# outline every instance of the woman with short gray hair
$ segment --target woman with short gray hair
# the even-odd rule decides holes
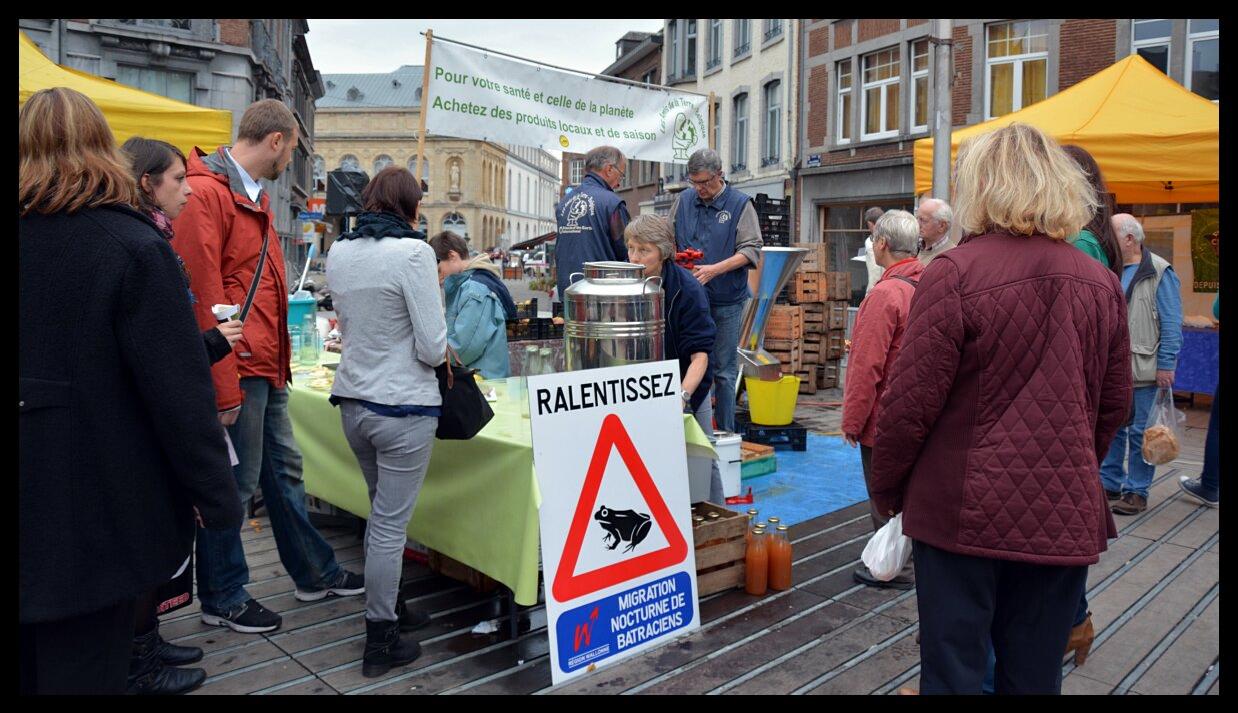
[[[686,413],[692,413],[707,436],[713,433],[713,410],[710,397],[713,378],[709,355],[714,345],[716,326],[710,314],[708,298],[704,288],[688,271],[674,262],[674,235],[667,218],[647,214],[636,217],[624,231],[630,261],[644,266],[646,277],[660,277],[664,294],[663,302],[665,358],[680,360],[681,396]],[[716,460],[712,461],[709,502],[724,504],[725,498],[719,469]]]

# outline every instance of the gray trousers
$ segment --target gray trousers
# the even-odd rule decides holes
[[[879,512],[871,497],[871,470],[872,448],[861,444],[860,449],[863,474],[867,490],[869,494],[870,516],[872,521],[874,533],[882,527],[889,521],[890,517]],[[900,572],[898,576],[905,579],[914,576],[913,560],[909,559],[908,563]],[[865,566],[861,563],[860,567]]]
[[[713,409],[710,396],[706,396],[701,405],[693,414],[695,418],[707,437],[711,437],[714,431],[713,426]],[[716,457],[711,462],[711,474],[709,502],[721,505],[725,503],[725,499],[719,466]]]
[[[345,399],[340,404],[343,427],[347,440],[357,459],[367,484],[371,508],[365,543],[366,619],[372,621],[393,621],[397,618],[395,610],[401,576],[406,530],[428,467],[438,418],[430,416],[387,417],[371,412],[356,401]]]

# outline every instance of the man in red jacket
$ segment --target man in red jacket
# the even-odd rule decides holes
[[[898,354],[916,284],[925,266],[915,257],[919,238],[917,219],[906,211],[894,210],[885,213],[876,221],[873,244],[874,260],[885,271],[862,302],[854,326],[846,376],[841,430],[847,443],[853,447],[859,444],[865,481],[870,493],[870,511],[874,532],[890,519],[876,508],[871,498],[871,467],[872,447],[878,420],[880,399],[889,381],[890,368]],[[891,581],[875,579],[864,564],[859,564],[853,575],[857,582],[874,587],[909,589],[914,586],[914,575],[910,564]]]
[[[296,599],[309,602],[331,595],[346,596],[364,593],[364,579],[339,567],[331,547],[312,526],[306,513],[301,454],[293,437],[287,406],[291,351],[287,327],[287,290],[283,255],[261,179],[277,180],[287,167],[298,142],[298,127],[293,113],[278,100],[268,99],[251,104],[240,121],[237,143],[208,156],[199,149],[188,160],[188,180],[194,192],[174,223],[174,245],[189,271],[199,327],[214,326],[213,304],[249,305],[243,336],[230,354],[211,368],[220,420],[228,429],[240,462],[234,469],[242,504],[248,502],[260,485],[283,565],[296,583]],[[271,632],[280,626],[281,618],[258,603],[244,590],[249,578],[239,531],[222,533],[199,528],[197,539],[197,577],[203,622],[245,633]]]

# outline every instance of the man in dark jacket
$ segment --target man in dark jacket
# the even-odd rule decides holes
[[[246,304],[252,285],[256,287],[242,337],[231,355],[215,365],[213,372],[219,418],[228,428],[240,462],[234,470],[242,504],[249,501],[257,487],[261,487],[283,565],[296,582],[296,599],[312,602],[330,595],[349,596],[364,593],[364,578],[339,567],[331,547],[313,527],[306,513],[301,454],[293,436],[287,410],[291,350],[287,327],[287,288],[283,255],[269,208],[269,198],[258,179],[276,180],[289,165],[299,137],[296,121],[288,107],[270,98],[251,104],[240,121],[237,144],[207,156],[200,151],[189,157],[188,180],[193,190],[187,205],[174,222],[175,246],[189,270],[199,326],[206,329],[215,322],[209,308],[215,304]],[[271,632],[281,626],[281,618],[261,605],[244,590],[249,577],[238,529],[227,534],[199,532],[197,551],[198,583],[203,622],[245,633]]]
[[[613,191],[622,181],[627,169],[627,160],[618,149],[610,146],[603,146],[590,150],[585,157],[586,175],[577,189],[567,196],[556,206],[557,232],[555,247],[558,299],[563,302],[573,273],[581,272],[583,263],[597,261],[626,261],[628,257],[623,238],[623,232],[630,219],[626,203]]]
[[[738,361],[737,353],[744,305],[749,296],[748,271],[758,266],[762,241],[758,218],[750,197],[728,185],[725,180],[720,157],[715,150],[706,148],[694,152],[688,159],[688,177],[695,191],[683,191],[669,210],[678,250],[693,248],[702,251],[705,257],[694,268],[694,276],[707,290],[712,318],[717,328],[717,337],[710,359],[713,368],[714,394],[717,400],[716,419],[720,429],[735,431],[735,408]]]

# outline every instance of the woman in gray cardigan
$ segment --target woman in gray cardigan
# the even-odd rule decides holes
[[[371,507],[366,540],[366,641],[362,674],[373,678],[419,657],[420,645],[399,635],[429,623],[429,615],[407,609],[398,594],[406,531],[429,461],[442,401],[434,368],[445,360],[446,327],[434,252],[412,225],[416,223],[421,192],[418,180],[404,168],[390,167],[379,172],[363,191],[363,208],[354,231],[343,235],[330,249],[326,269],[344,345],[330,400],[340,406],[344,431],[368,485]]]

